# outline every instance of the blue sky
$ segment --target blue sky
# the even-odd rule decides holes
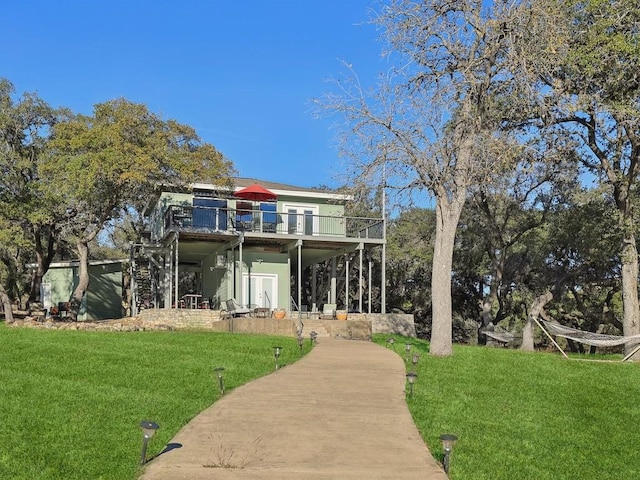
[[[331,89],[326,80],[343,72],[340,59],[351,63],[362,80],[373,82],[381,66],[381,48],[375,27],[366,23],[373,0],[84,0],[16,0],[5,3],[0,14],[0,76],[13,82],[17,93],[37,91],[42,98],[54,106],[66,106],[77,112],[90,113],[94,104],[120,97],[146,104],[152,111],[194,127],[204,140],[214,145],[233,162],[241,175],[303,186],[336,185],[335,175],[341,170],[331,119],[313,119],[309,100]]]

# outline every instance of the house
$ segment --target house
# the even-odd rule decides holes
[[[174,191],[168,188],[158,192],[145,213],[149,222],[148,240],[131,246],[132,315],[142,308],[201,308],[226,309],[226,300],[233,299],[245,308],[262,309],[266,312],[281,308],[290,311],[298,310],[298,306],[313,311],[321,310],[324,303],[337,304],[339,308],[371,312],[370,294],[365,298],[365,292],[371,292],[372,250],[385,248],[385,224],[382,218],[349,217],[345,215],[345,205],[352,198],[339,192],[298,187],[246,178],[235,178],[233,187],[196,183],[187,191]],[[349,286],[350,277],[337,278],[337,265],[347,266],[354,261],[359,272],[358,284]],[[384,286],[384,269],[382,261],[380,278]],[[375,288],[381,292],[384,301],[384,289],[379,285]],[[345,287],[337,292],[339,284]],[[311,284],[310,290],[302,288]]]
[[[87,321],[120,318],[123,312],[122,298],[123,300],[123,266],[127,260],[105,260],[97,261],[91,260],[88,266],[90,288],[84,296],[79,309],[77,319],[81,321]],[[49,313],[54,312],[61,306],[68,303],[74,290],[78,283],[79,261],[61,261],[52,263],[43,277],[41,285],[41,297],[43,306]],[[64,316],[66,312],[64,306],[58,314]]]

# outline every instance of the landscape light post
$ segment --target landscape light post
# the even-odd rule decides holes
[[[310,334],[311,345],[313,348],[314,343],[316,342],[317,336],[318,335],[316,331],[311,331]]]
[[[419,361],[420,357],[420,355],[415,353],[412,356],[412,365],[415,367]]]
[[[304,340],[301,334],[299,334],[297,338],[298,346],[299,344],[300,351],[302,354],[303,348]]]
[[[224,393],[224,386],[223,373],[221,373],[225,370],[224,367],[216,367],[213,371],[217,373],[218,382],[221,395],[225,394]]]
[[[453,448],[457,440],[456,436],[452,434],[442,434],[440,437],[444,451],[443,466],[445,473],[448,475],[450,463],[450,457],[452,453]]]
[[[393,337],[389,337],[388,339],[387,337],[387,345],[394,349],[395,352],[395,339]]]
[[[140,464],[143,465],[146,463],[146,456],[147,446],[150,439],[155,433],[159,426],[157,423],[150,421],[143,421],[139,424],[143,432],[143,440],[141,456]]]
[[[409,356],[411,351],[412,345],[411,343],[406,343],[405,346],[405,361],[408,362],[409,360]]]
[[[275,360],[275,370],[278,370],[279,368],[279,358],[281,354],[282,347],[278,346],[274,346],[273,348]]]
[[[406,377],[408,381],[409,387],[409,396],[412,396],[413,390],[413,386],[417,378],[417,373],[415,372],[410,372],[406,374]]]

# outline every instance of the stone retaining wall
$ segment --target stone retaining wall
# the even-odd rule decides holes
[[[299,323],[297,316],[289,317],[283,319],[243,317],[222,319],[219,311],[212,310],[180,309],[149,309],[141,312],[137,317],[93,322],[64,322],[32,318],[14,322],[11,326],[28,326],[38,328],[45,328],[71,330],[132,331],[155,330],[205,330],[223,332],[262,334],[281,336],[295,336]],[[305,336],[313,329],[321,331],[332,337],[367,339],[374,333],[393,333],[411,337],[416,337],[413,315],[403,314],[357,314],[349,313],[347,321],[331,320],[303,319]]]

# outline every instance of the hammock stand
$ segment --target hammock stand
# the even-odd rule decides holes
[[[626,345],[627,343],[638,344],[634,350],[623,358],[622,362],[626,361],[640,350],[640,335],[636,335],[627,337],[614,335],[602,334],[587,332],[569,327],[564,326],[554,322],[550,322],[533,317],[536,323],[566,359],[570,358],[552,337],[548,330],[550,330],[554,335],[559,336],[592,346],[611,346]],[[543,323],[547,328],[542,325]]]

